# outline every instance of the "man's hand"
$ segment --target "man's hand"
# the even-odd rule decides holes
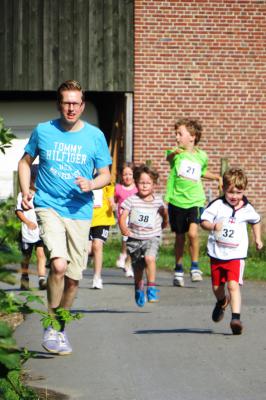
[[[94,188],[95,190],[95,185],[93,180],[89,180],[86,178],[80,176],[78,176],[75,182],[80,188],[82,192],[88,192],[93,190]]]

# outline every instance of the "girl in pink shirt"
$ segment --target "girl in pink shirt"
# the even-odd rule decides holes
[[[134,167],[132,163],[124,163],[121,172],[121,183],[116,184],[115,189],[114,199],[117,204],[117,218],[119,222],[121,214],[121,205],[124,200],[138,191],[133,178],[133,169]],[[127,236],[122,236],[122,245],[121,252],[116,262],[116,266],[125,270],[127,277],[132,277],[134,276],[129,257],[127,253],[126,243],[127,239]]]

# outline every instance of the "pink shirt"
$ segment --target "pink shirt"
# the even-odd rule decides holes
[[[138,191],[136,186],[130,189],[127,189],[127,187],[121,184],[116,184],[115,189],[115,195],[114,193],[115,200],[118,204],[118,209],[117,216],[119,220],[121,213],[121,205],[124,200],[133,195],[137,193]]]

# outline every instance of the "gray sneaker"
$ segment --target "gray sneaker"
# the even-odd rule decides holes
[[[70,344],[65,331],[61,331],[63,332],[58,332],[59,346],[57,351],[59,355],[68,355],[72,353],[72,348]]]
[[[44,348],[46,350],[51,353],[58,353],[59,346],[58,331],[57,331],[50,326],[44,330],[43,341],[42,345]]]

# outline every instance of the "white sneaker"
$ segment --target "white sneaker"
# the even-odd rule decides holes
[[[125,263],[127,256],[122,254],[120,254],[119,257],[116,262],[116,267],[118,268],[125,269]]]
[[[95,289],[103,289],[103,286],[102,279],[96,276],[93,277],[92,288]]]
[[[128,277],[134,277],[134,273],[132,267],[130,266],[128,266],[125,271],[125,276]]]
[[[174,272],[174,274],[173,285],[179,287],[184,287],[184,272]]]
[[[193,271],[192,269],[190,273],[191,277],[191,281],[194,282],[198,282],[203,280],[202,276],[203,272],[198,269],[194,269]]]

